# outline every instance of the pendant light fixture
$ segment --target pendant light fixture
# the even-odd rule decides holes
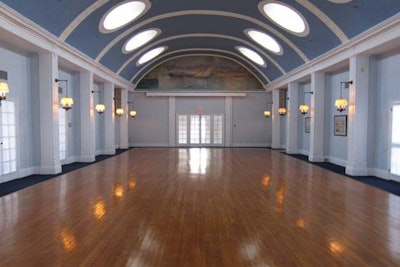
[[[96,110],[98,114],[100,114],[104,113],[105,109],[105,105],[101,103],[97,103],[99,104],[96,104],[95,109]],[[93,93],[100,93],[103,91],[97,90],[98,91],[95,90],[90,91]]]
[[[267,106],[267,108],[264,112],[264,116],[268,118],[269,117],[271,116],[271,112],[269,108]],[[271,104],[271,106],[273,102],[272,101],[268,101],[270,102],[267,102],[267,105]]]
[[[55,81],[56,83],[61,82],[65,82],[66,84],[66,96],[62,97],[60,101],[60,104],[63,106],[61,107],[67,111],[72,108],[72,106],[74,103],[73,98],[69,97],[68,94],[68,80],[64,79],[57,79],[56,77]]]
[[[354,83],[352,82],[354,81],[349,81],[347,82],[340,82],[340,95],[339,99],[336,99],[335,104],[336,107],[339,112],[342,112],[347,109],[346,108],[348,104],[348,103],[347,99],[343,98],[342,95],[342,91],[343,87],[345,88],[349,88],[349,85]]]
[[[307,114],[308,110],[309,110],[309,106],[306,104],[301,104],[299,107],[300,113],[304,115]],[[314,93],[311,91],[309,92],[304,92],[304,94],[309,94],[307,93],[312,94]]]
[[[138,113],[134,110],[130,110],[129,113],[130,117],[135,117],[137,114]],[[127,105],[132,104],[134,103],[131,101],[126,102],[129,104]]]
[[[287,112],[286,107],[286,100],[289,98],[286,98],[286,91],[283,90],[283,98],[280,99],[280,109],[279,107],[278,112],[280,116],[284,116],[286,113]]]

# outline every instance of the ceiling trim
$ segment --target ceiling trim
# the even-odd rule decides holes
[[[80,23],[84,20],[99,8],[108,2],[110,1],[108,0],[97,0],[97,1],[87,8],[74,19],[64,30],[59,37],[62,41],[65,41],[74,30],[78,27]]]
[[[390,45],[386,49],[392,49],[398,47],[396,44],[400,39],[400,13],[399,13],[378,24],[357,36],[328,52],[316,58],[289,72],[285,75],[276,79],[267,85],[266,86],[266,91],[272,91],[286,85],[290,82],[297,81],[314,72],[319,71],[323,71],[346,60],[348,61],[351,56],[366,54],[373,54],[385,52],[385,45]],[[391,43],[393,47],[390,46]],[[379,48],[383,46],[380,50]]]
[[[237,41],[246,45],[250,47],[255,50],[261,54],[280,70],[282,74],[286,74],[286,71],[271,57],[261,49],[257,46],[243,39],[226,35],[214,34],[196,33],[198,34],[188,34],[172,36],[167,38],[161,39],[144,47],[138,51],[121,66],[116,73],[119,74],[136,58],[138,57],[146,51],[153,47],[165,42],[178,39],[187,38],[203,37],[210,38],[217,38],[233,40]]]
[[[240,14],[229,12],[224,11],[206,10],[187,10],[181,11],[168,13],[152,17],[137,24],[129,28],[123,32],[115,38],[106,46],[104,48],[94,60],[99,63],[106,53],[121,40],[140,28],[146,26],[146,25],[159,20],[167,19],[173,17],[191,15],[221,16],[234,18],[248,21],[261,27],[268,31],[276,36],[294,50],[304,62],[308,62],[310,60],[308,58],[296,45],[280,32],[269,25],[251,17]]]
[[[309,1],[307,0],[296,0],[296,1],[307,9],[312,13],[319,19],[337,36],[339,40],[343,43],[349,40],[347,36],[345,34],[340,28],[340,27],[335,24],[333,20],[332,20],[322,11]]]
[[[93,72],[96,75],[103,77],[118,86],[126,88],[130,88],[133,86],[128,81],[97,62],[70,45],[64,42],[32,21],[12,9],[0,1],[0,27],[12,35],[20,38],[32,48],[29,52],[43,52],[43,50],[50,53],[54,53],[68,61],[72,62],[80,67]]]
[[[263,86],[265,89],[266,84],[260,79],[258,75],[254,73],[254,72],[241,62],[231,57],[219,54],[220,53],[232,54],[240,58],[242,57],[237,54],[227,51],[215,49],[183,49],[164,54],[161,58],[171,55],[183,52],[188,52],[188,54],[170,57],[158,63],[150,68],[144,73],[140,75],[140,73],[151,65],[151,62],[138,71],[129,81],[133,83],[134,79],[140,81],[146,75],[154,69],[164,63],[177,58],[192,56],[214,56],[224,58],[235,62],[243,67],[251,73]],[[261,76],[270,83],[270,80],[264,73],[260,72]],[[200,51],[208,52],[210,53],[195,53]],[[246,63],[250,64],[254,69],[254,65],[249,62]],[[133,87],[136,88],[137,84],[136,82]]]

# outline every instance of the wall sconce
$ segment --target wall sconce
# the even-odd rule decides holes
[[[96,110],[98,114],[100,114],[104,113],[105,109],[105,105],[101,103],[97,103],[99,104],[96,104],[95,109]],[[101,93],[101,91],[96,91],[92,90],[91,92],[94,93]]]
[[[138,113],[134,110],[131,110],[129,113],[130,117],[135,117],[137,114]],[[134,103],[132,102],[128,102],[130,101],[126,102],[129,104],[127,105],[132,104]]]
[[[68,96],[68,80],[61,80],[56,78],[55,81],[57,83],[61,81],[65,82],[66,84],[66,96],[62,97],[60,101],[60,104],[63,106],[61,107],[67,111],[72,108],[72,106],[74,103],[73,98],[69,97]]]
[[[349,85],[354,83],[352,82],[354,81],[349,81],[347,82],[340,82],[340,98],[335,100],[335,105],[338,111],[341,112],[345,110],[346,110],[346,105],[347,107],[348,103],[347,99],[343,98],[342,95],[342,90],[343,86],[341,85],[344,85],[344,88],[349,88]]]
[[[278,112],[280,116],[284,116],[286,113],[286,100],[289,100],[289,98],[286,98],[286,91],[283,91],[283,97],[284,98],[280,99],[281,104],[280,102],[280,109],[279,107]]]
[[[0,70],[0,104],[1,106],[1,101],[6,99],[6,94],[9,93],[9,89],[7,81],[8,80],[8,76],[6,71],[4,71]]]
[[[267,108],[264,112],[264,116],[268,118],[269,117],[271,116],[271,112],[268,108],[267,106]],[[266,103],[268,104],[266,105],[274,103],[271,101]]]
[[[120,116],[120,117],[124,114],[124,110],[121,108],[117,108],[116,111],[116,115]]]
[[[307,114],[308,110],[309,110],[309,106],[305,104],[303,104],[299,106],[299,109],[302,115],[303,113],[303,115]],[[304,94],[310,93],[308,94],[313,94],[313,92],[311,91],[309,92],[304,92]]]

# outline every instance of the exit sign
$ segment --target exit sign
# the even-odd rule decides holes
[[[197,109],[197,114],[199,115],[203,115],[204,111],[203,109]]]

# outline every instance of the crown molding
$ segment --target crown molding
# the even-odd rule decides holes
[[[342,44],[322,55],[315,58],[282,76],[274,80],[265,86],[266,91],[270,91],[282,88],[291,82],[295,82],[300,80],[314,72],[323,71],[344,61],[348,61],[351,56],[357,55],[382,53],[394,47],[389,45],[384,47],[392,41],[400,38],[400,13],[399,13],[380,23]]]
[[[56,36],[22,15],[1,2],[0,3],[0,27],[6,31],[11,35],[15,36],[26,42],[23,46],[25,50],[28,44],[30,51],[39,53],[48,52],[55,53],[59,56],[70,62],[77,67],[77,71],[84,69],[93,72],[94,75],[101,77],[107,81],[113,83],[117,86],[126,89],[133,89],[133,84],[110,70],[96,61],[65,42]]]

